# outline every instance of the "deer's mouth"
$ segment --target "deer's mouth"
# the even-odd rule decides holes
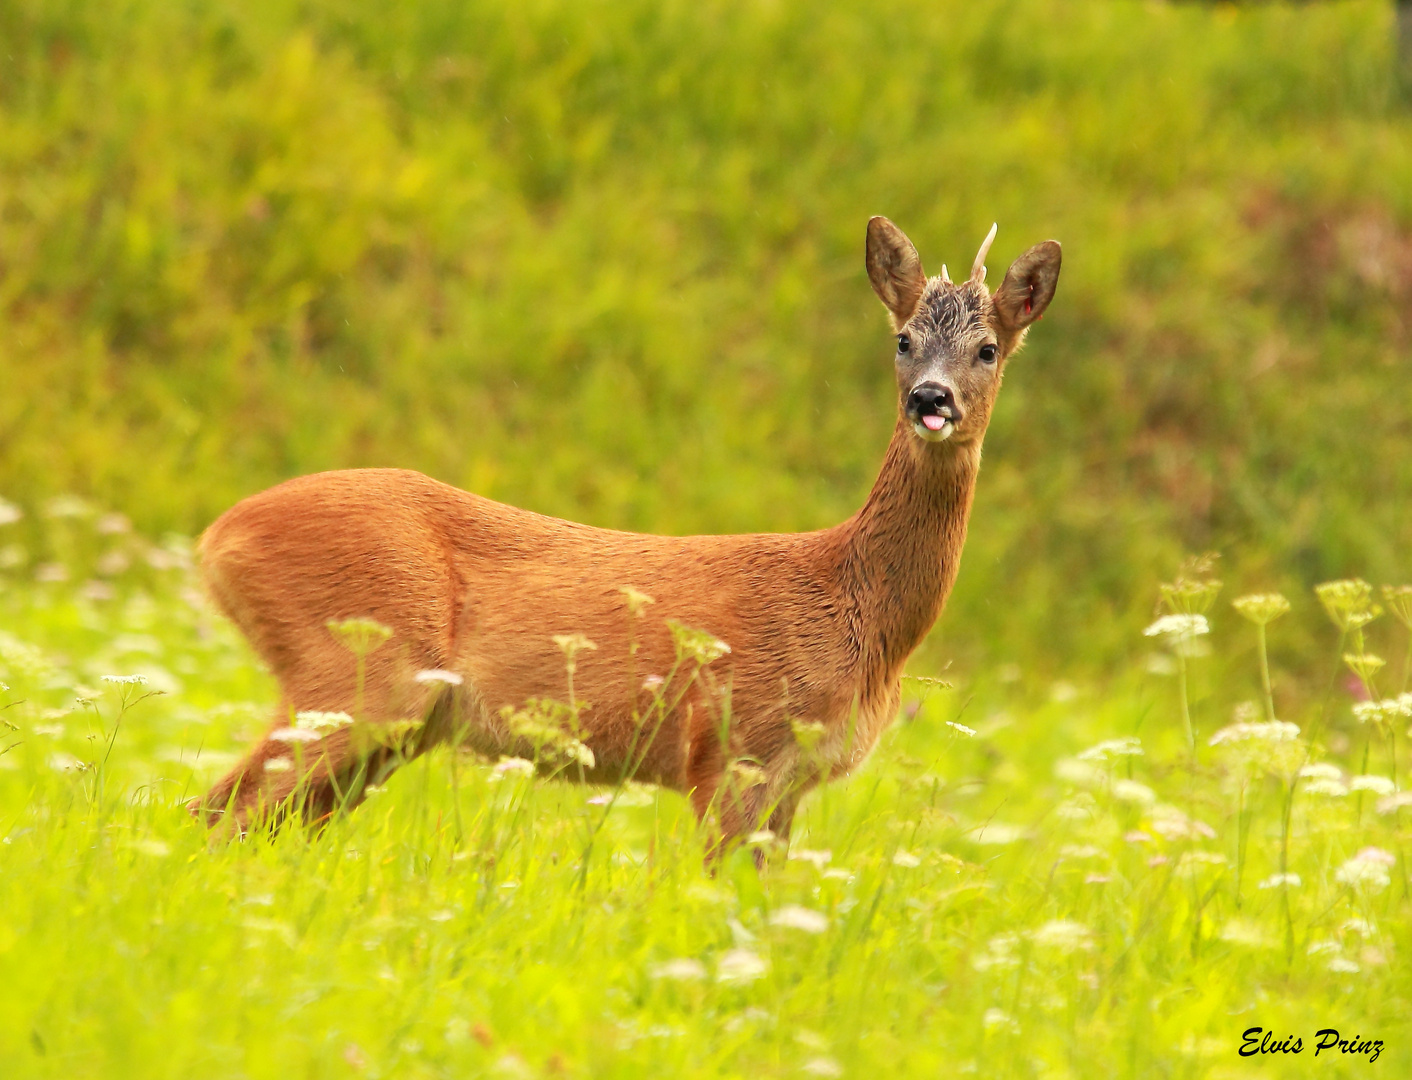
[[[917,435],[927,441],[934,442],[944,441],[952,435],[956,429],[954,423],[948,418],[937,415],[930,415],[913,421],[913,429]]]
[[[917,408],[909,410],[913,429],[918,436],[927,442],[941,442],[946,440],[956,431],[957,419],[949,406],[924,404]]]

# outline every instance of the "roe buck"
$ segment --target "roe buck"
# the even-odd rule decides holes
[[[506,506],[406,470],[374,469],[330,472],[294,479],[242,501],[210,526],[200,540],[201,567],[210,592],[278,678],[282,693],[275,729],[191,810],[206,822],[235,831],[294,813],[316,820],[361,799],[364,787],[437,742],[455,740],[486,754],[531,755],[536,749],[509,716],[530,699],[566,699],[566,651],[585,754],[577,777],[612,784],[627,774],[685,793],[713,836],[712,850],[764,824],[784,839],[801,792],[860,763],[897,710],[902,666],[936,620],[956,577],[986,429],[1005,364],[1054,295],[1061,262],[1060,244],[1044,241],[1017,258],[994,296],[985,285],[985,259],[996,230],[992,227],[965,282],[925,277],[915,247],[890,220],[874,216],[867,228],[866,271],[895,329],[899,416],[878,478],[861,510],[836,527],[810,533],[668,537],[591,528]],[[374,619],[392,631],[387,645],[358,659],[333,638],[329,623],[352,617]],[[358,713],[361,723],[298,745],[286,725],[301,710]],[[670,621],[717,635],[730,651],[683,664]],[[357,735],[407,717],[418,721],[401,745]],[[673,673],[674,687],[643,677]]]

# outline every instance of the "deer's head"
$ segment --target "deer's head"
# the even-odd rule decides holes
[[[962,444],[979,440],[985,432],[1007,358],[1019,348],[1029,326],[1041,316],[1054,295],[1061,264],[1061,246],[1051,239],[1032,247],[1013,263],[993,296],[985,285],[985,259],[997,231],[994,225],[978,252],[968,279],[959,284],[951,282],[943,265],[941,276],[926,278],[913,243],[888,218],[872,217],[867,227],[866,266],[873,288],[889,312],[897,339],[896,366],[901,410],[918,438],[928,443]]]

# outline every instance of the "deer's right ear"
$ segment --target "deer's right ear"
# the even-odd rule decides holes
[[[926,283],[920,259],[914,246],[904,233],[885,217],[875,216],[867,223],[866,268],[874,290],[889,311],[894,329],[899,331],[915,312]]]

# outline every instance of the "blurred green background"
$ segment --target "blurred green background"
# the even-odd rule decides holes
[[[926,657],[1021,662],[1044,671],[1111,665],[1150,615],[1155,585],[1188,552],[1219,549],[1235,589],[1280,587],[1308,599],[1307,584],[1349,574],[1400,581],[1410,574],[1412,435],[1407,354],[1412,325],[1412,114],[1396,94],[1393,13],[1389,2],[1224,6],[1072,0],[813,2],[275,0],[105,3],[14,0],[0,5],[0,494],[30,510],[3,574],[27,576],[46,555],[36,518],[50,497],[72,492],[128,514],[144,530],[195,533],[238,498],[295,474],[343,466],[403,465],[514,504],[603,526],[666,532],[793,530],[834,524],[861,503],[893,426],[892,338],[862,269],[864,222],[883,212],[910,233],[930,270],[967,266],[991,221],[1000,222],[991,278],[1030,244],[1054,236],[1066,245],[1059,296],[1010,374],[994,418],[960,583]]]

